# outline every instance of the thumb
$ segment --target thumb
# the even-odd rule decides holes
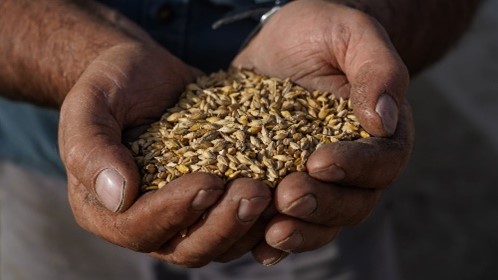
[[[354,113],[366,131],[375,136],[384,137],[388,137],[393,135],[397,127],[399,115],[400,107],[403,103],[408,84],[408,75],[402,63],[398,63],[394,61],[387,61],[391,58],[385,58],[382,63],[379,61],[371,61],[365,64],[355,73],[350,78],[351,87],[350,96]]]
[[[108,95],[102,94],[101,90],[92,90],[87,87],[76,85],[67,96],[61,108],[61,114],[59,126],[59,146],[61,157],[70,176],[84,185],[90,193],[94,194],[107,209],[114,212],[121,212],[127,210],[134,202],[140,193],[140,177],[138,169],[130,152],[121,142],[121,127],[109,107]],[[74,187],[78,183],[71,179],[69,188]]]
[[[409,81],[409,77],[408,70],[385,34],[377,32],[366,33],[362,39],[363,43],[359,42],[349,55],[350,61],[346,63],[345,72],[351,87],[350,92],[350,97],[354,112],[362,126],[371,134],[375,136],[384,137],[392,136],[396,129],[398,121],[400,108],[404,100]]]

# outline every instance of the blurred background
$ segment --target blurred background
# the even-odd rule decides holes
[[[423,74],[413,79],[409,93],[409,98],[413,107],[416,129],[416,143],[412,160],[405,173],[387,193],[397,235],[399,261],[404,279],[498,279],[498,0],[487,0],[481,7],[470,30],[445,58]]]

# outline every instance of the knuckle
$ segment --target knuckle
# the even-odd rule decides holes
[[[158,250],[162,245],[165,241],[162,235],[156,233],[164,231],[158,231],[153,228],[148,227],[147,229],[139,226],[134,226],[125,219],[123,218],[116,221],[113,227],[113,239],[117,241],[118,245],[122,246],[137,252],[148,253]]]
[[[191,250],[186,253],[176,255],[176,261],[182,262],[182,265],[190,267],[199,267],[203,266],[207,264],[222,254],[223,254],[226,246],[235,242],[234,238],[230,238],[228,234],[219,233],[213,232],[211,235],[210,240],[206,240],[209,244],[208,246],[200,247],[196,250]]]
[[[220,245],[224,244],[226,245],[235,243],[238,240],[232,236],[231,237],[232,232],[228,231],[224,232],[213,232],[212,235],[212,239],[211,243],[214,245],[213,248],[221,248]]]
[[[80,145],[76,144],[77,145],[72,145],[69,147],[65,146],[62,152],[61,150],[62,159],[67,167],[71,169],[71,168],[75,168],[81,161],[82,152]]]
[[[129,249],[133,251],[144,253],[149,253],[155,250],[159,246],[152,241],[148,241],[141,238],[137,238],[136,236],[131,235],[117,231],[112,237],[111,242],[118,245]]]
[[[212,188],[214,189],[224,185],[223,180],[219,177],[213,174],[206,173],[200,172],[194,172],[196,173],[191,173],[179,178],[179,180],[188,180],[191,185],[200,188],[208,189]]]

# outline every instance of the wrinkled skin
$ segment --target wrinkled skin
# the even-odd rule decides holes
[[[233,62],[272,76],[289,77],[306,87],[332,91],[352,99],[355,112],[366,130],[379,137],[327,145],[314,153],[307,164],[308,173],[291,173],[278,186],[273,195],[263,183],[250,179],[239,179],[226,186],[215,176],[201,173],[186,175],[170,183],[162,189],[139,196],[139,174],[130,152],[123,143],[131,135],[137,135],[145,125],[159,118],[165,109],[172,106],[185,85],[200,73],[147,39],[139,43],[126,43],[115,46],[100,54],[87,68],[66,97],[62,106],[59,133],[60,153],[67,169],[69,197],[74,214],[79,224],[89,231],[111,242],[130,249],[149,253],[168,262],[190,267],[198,267],[213,261],[227,262],[251,250],[256,260],[265,264],[275,264],[289,253],[316,249],[332,241],[342,226],[359,223],[369,215],[383,190],[398,176],[409,157],[413,136],[411,113],[404,96],[408,82],[407,71],[382,29],[373,19],[357,11],[319,1],[294,1],[277,13]],[[395,127],[383,124],[375,110],[377,101],[384,92],[398,105],[394,110]],[[110,185],[124,188],[119,203],[110,203],[105,194]],[[101,174],[107,174],[107,181],[102,179]]]
[[[289,77],[295,82],[307,88],[333,92],[338,96],[351,98],[354,112],[366,130],[377,137],[329,144],[314,152],[307,163],[307,173],[294,173],[287,176],[278,186],[275,193],[275,206],[279,214],[274,217],[266,227],[265,239],[267,243],[254,251],[256,259],[270,247],[289,252],[301,252],[316,249],[332,241],[337,235],[341,227],[361,223],[372,212],[383,190],[395,180],[406,165],[412,149],[414,133],[411,112],[405,97],[409,79],[407,70],[391,44],[383,28],[372,18],[356,10],[319,0],[293,2],[285,6],[270,19],[261,31],[233,61],[234,65],[253,69],[264,74],[284,78]],[[376,102],[387,94],[395,101],[396,106],[383,107],[396,116],[390,120],[398,120],[395,126],[383,122],[376,110]]]
[[[86,70],[67,96],[62,106],[59,133],[59,141],[61,156],[67,168],[69,196],[74,215],[81,226],[111,242],[130,249],[146,252],[166,261],[186,266],[201,266],[217,258],[224,259],[227,251],[236,257],[252,249],[236,244],[237,240],[259,228],[259,235],[250,233],[248,239],[262,239],[264,226],[263,219],[257,219],[270,203],[271,193],[263,183],[247,179],[240,179],[227,186],[217,176],[199,173],[188,175],[176,180],[163,189],[139,196],[140,176],[131,154],[122,141],[125,136],[138,133],[143,125],[159,118],[165,109],[173,105],[186,83],[193,80],[198,71],[186,65],[162,49],[153,45],[125,44],[113,48],[101,54]],[[124,191],[122,201],[117,208],[106,209],[106,203],[100,200],[96,192],[97,178],[105,170],[115,170],[123,179]],[[188,237],[182,238],[182,231],[188,228]],[[238,209],[240,203],[244,203],[242,215]],[[198,193],[201,200],[194,201]]]

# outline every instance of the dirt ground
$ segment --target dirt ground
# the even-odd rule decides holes
[[[498,279],[498,49],[498,1],[492,0],[485,3],[469,32],[460,43],[444,60],[422,76],[413,80],[409,95],[414,112],[416,128],[416,146],[411,163],[402,177],[386,194],[389,198],[389,206],[393,215],[397,236],[399,260],[404,279]]]

